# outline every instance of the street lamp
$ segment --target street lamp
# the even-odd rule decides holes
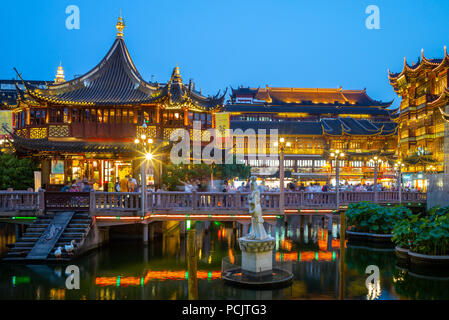
[[[340,185],[339,178],[339,170],[340,168],[339,163],[340,161],[339,160],[343,159],[345,156],[345,154],[339,150],[335,150],[335,152],[331,152],[330,154],[330,158],[334,160],[335,160],[336,166],[336,203],[337,209],[338,211],[340,204],[339,206],[340,201],[339,196],[339,183]]]
[[[383,163],[383,160],[376,156],[373,157],[373,158],[368,161],[373,164],[374,168],[374,202],[377,202],[378,195],[377,191],[378,181],[378,169],[379,165]]]
[[[404,167],[404,163],[400,162],[402,161],[397,161],[399,162],[395,163],[394,168],[396,170],[397,176],[398,194],[399,202],[401,205],[402,201],[402,168]]]
[[[144,130],[142,130],[142,134],[134,140],[134,143],[142,149],[144,155],[144,159],[142,159],[141,168],[141,198],[142,216],[146,216],[145,215],[146,181],[146,168],[147,162],[153,160],[153,155],[149,149],[153,143],[153,139],[149,138],[145,135]],[[144,129],[147,127],[144,121],[142,128]]]
[[[285,140],[282,136],[279,140],[279,143],[275,142],[275,147],[280,146],[280,160],[279,165],[280,185],[280,196],[279,205],[280,213],[284,215],[284,221],[286,221],[286,218],[284,214],[285,203],[284,200],[284,155],[285,147],[290,147],[292,143],[288,142],[285,142]]]

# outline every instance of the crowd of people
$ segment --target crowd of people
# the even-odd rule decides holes
[[[138,184],[136,179],[129,175],[127,175],[120,180],[117,178],[115,183],[116,184],[112,186],[114,190],[110,190],[109,183],[106,182],[104,185],[104,191],[127,192],[139,192],[140,185]],[[63,186],[61,190],[63,192],[89,192],[94,190],[94,182],[87,179],[88,178],[80,179],[79,178],[72,182],[66,181]]]
[[[285,189],[286,192],[292,191],[317,192],[335,192],[337,187],[329,183],[322,185],[318,183],[308,183],[307,185],[304,183],[296,184],[290,181]],[[343,192],[347,191],[356,192],[370,192],[374,191],[374,184],[366,183],[351,184],[347,182],[341,184],[340,182],[339,191]],[[238,186],[235,186],[233,181],[224,181],[221,192],[250,192],[249,181],[243,182]],[[377,187],[377,191],[397,191],[398,189],[395,184],[389,186],[378,183]],[[270,187],[262,183],[259,187],[261,192],[278,192],[280,191],[279,187]],[[403,191],[420,191],[419,189],[408,186],[403,186]]]
[[[89,192],[94,189],[93,186],[93,182],[88,180],[87,178],[86,178],[82,180],[80,179],[76,179],[73,183],[67,182],[64,185],[61,190],[63,192]]]
[[[321,186],[319,183],[298,183],[288,182],[285,192],[293,191],[316,192],[335,192],[336,187],[328,182]],[[105,183],[105,191],[126,192],[139,192],[141,187],[137,182],[137,180],[130,175],[126,175],[123,179],[118,179],[112,187],[114,190],[108,190],[108,183]],[[94,183],[86,178],[82,179],[78,179],[72,183],[66,182],[61,190],[64,192],[89,192],[94,189]],[[238,185],[235,184],[233,180],[226,180],[215,190],[223,192],[250,192],[250,187],[249,180]],[[339,191],[343,192],[347,191],[356,192],[374,191],[374,184],[366,183],[350,184],[346,182],[340,184]],[[179,183],[184,186],[184,192],[197,192],[208,191],[206,187],[197,179],[191,179],[186,181],[179,180]],[[279,187],[268,187],[263,180],[259,187],[261,192],[280,192]],[[397,185],[386,186],[379,183],[377,189],[379,191],[397,191]],[[408,186],[404,186],[403,191],[420,191],[419,189]],[[166,185],[162,185],[157,191],[167,191]],[[148,190],[156,191],[149,187]]]

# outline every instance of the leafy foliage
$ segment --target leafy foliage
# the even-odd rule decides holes
[[[197,180],[203,181],[209,178],[213,169],[208,165],[203,163],[201,164],[188,165],[180,164],[171,164],[165,165],[163,170],[162,181],[167,187],[168,191],[175,191],[177,187],[182,185],[179,180],[185,181],[192,180]]]
[[[350,204],[346,212],[347,221],[352,231],[361,232],[366,232],[380,234],[391,234],[392,230],[396,223],[407,217],[412,215],[411,211],[404,207],[399,206],[393,207],[384,207],[374,203],[364,201],[359,203]]]
[[[412,250],[413,252],[430,255],[449,255],[449,207],[435,207],[430,210],[427,216],[413,215],[402,221],[396,225],[393,231],[393,241],[399,246]]]
[[[34,172],[37,168],[36,164],[28,158],[19,159],[15,156],[7,154],[0,155],[0,190],[5,190],[9,188],[13,188],[15,190],[25,190],[34,187]]]
[[[214,174],[215,176],[219,176],[223,180],[228,180],[236,178],[243,180],[249,179],[251,175],[251,167],[243,163],[238,163],[238,162],[234,154],[232,164],[218,164],[213,166]]]

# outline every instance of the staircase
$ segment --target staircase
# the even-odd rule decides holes
[[[81,248],[89,232],[92,225],[92,217],[90,217],[88,212],[77,212],[73,217],[68,225],[51,251],[47,258],[47,261],[69,261],[77,255],[77,251]],[[64,245],[70,245],[71,240],[75,240],[75,250],[73,251],[73,255],[69,255],[64,249]],[[54,252],[58,247],[62,247],[62,255],[59,259],[55,257]]]
[[[69,222],[59,236],[54,245],[51,245],[51,249],[49,253],[45,258],[33,259],[33,261],[39,260],[43,262],[56,261],[64,262],[69,261],[75,256],[77,251],[83,244],[90,230],[92,223],[92,219],[87,212],[75,212]],[[37,218],[33,224],[29,226],[23,235],[14,245],[3,260],[4,261],[8,261],[25,262],[30,260],[30,254],[34,248],[36,249],[42,236],[56,217],[52,215],[45,215]],[[64,249],[64,245],[70,245],[71,240],[75,240],[75,248],[73,255],[69,255]],[[62,248],[62,255],[59,259],[55,257],[54,252],[60,245]]]

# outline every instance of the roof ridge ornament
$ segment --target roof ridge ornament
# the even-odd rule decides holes
[[[171,82],[176,83],[182,83],[182,78],[180,72],[180,70],[177,64],[172,73]]]
[[[122,17],[121,12],[121,8],[120,11],[120,15],[117,22],[116,26],[117,32],[117,37],[118,37],[122,38],[124,34],[123,31],[126,25],[124,19]]]

